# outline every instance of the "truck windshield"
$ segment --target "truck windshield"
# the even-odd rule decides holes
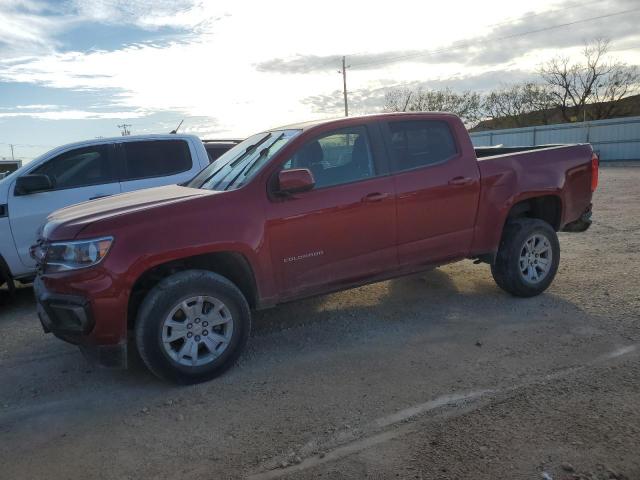
[[[245,184],[282,148],[301,132],[298,130],[277,130],[253,135],[231,149],[202,171],[184,186],[198,188],[214,190],[232,190],[240,187]]]

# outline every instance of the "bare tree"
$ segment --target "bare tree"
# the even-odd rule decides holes
[[[459,93],[448,88],[440,90],[434,90],[418,88],[414,90],[406,88],[397,88],[388,91],[385,95],[385,103],[384,110],[389,112],[422,111],[444,111],[456,114],[467,124],[476,123],[482,116],[482,98],[479,93],[467,91]]]
[[[594,105],[588,107],[589,111],[589,116],[596,119],[603,119],[610,118],[616,114],[620,105],[619,101],[626,96],[637,93],[639,89],[640,78],[640,74],[637,66],[628,66],[621,64],[619,68],[615,69],[609,76],[607,82],[599,84],[594,88],[593,99]]]
[[[403,112],[408,111],[413,91],[407,88],[396,88],[387,91],[385,94],[384,112]]]
[[[483,103],[485,113],[490,118],[495,119],[499,118],[507,120],[514,127],[524,126],[525,119],[524,115],[533,112],[539,111],[543,117],[542,120],[546,124],[546,110],[553,106],[551,94],[546,86],[528,81],[528,83],[516,84],[491,91],[486,96]]]
[[[610,59],[608,55],[610,45],[608,40],[600,39],[593,42],[586,44],[583,50],[583,60],[573,64],[567,57],[557,57],[544,64],[540,67],[540,74],[550,89],[551,94],[554,100],[554,106],[558,107],[565,121],[580,120],[585,119],[588,113],[590,118],[597,119],[606,118],[612,114],[619,100],[637,90],[640,79],[637,69],[614,59]],[[611,102],[615,103],[606,108],[590,108],[586,105],[597,102]]]

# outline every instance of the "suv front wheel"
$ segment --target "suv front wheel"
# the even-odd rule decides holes
[[[147,294],[139,310],[135,328],[137,348],[145,364],[158,377],[178,383],[197,383],[211,379],[221,374],[233,365],[248,340],[251,324],[250,310],[245,298],[238,288],[226,278],[209,271],[199,270],[189,270],[174,274],[164,279]]]

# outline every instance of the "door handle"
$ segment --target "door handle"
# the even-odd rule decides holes
[[[454,179],[449,180],[448,184],[454,186],[465,186],[471,184],[474,180],[471,178],[459,176],[457,177],[452,178]]]
[[[364,202],[379,202],[389,197],[391,195],[388,193],[384,193],[377,192],[373,193],[370,193],[363,197],[362,200]]]
[[[110,194],[96,194],[98,195],[89,198],[89,200],[93,200],[103,198],[110,196]]]

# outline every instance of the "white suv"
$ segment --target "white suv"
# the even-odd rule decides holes
[[[51,212],[70,205],[102,197],[145,188],[181,183],[190,179],[209,164],[209,158],[201,140],[197,136],[172,134],[168,135],[150,135],[107,138],[70,144],[53,149],[0,180],[0,286],[6,282],[13,289],[12,279],[28,281],[34,276],[35,264],[29,253],[30,246],[35,243],[38,229]]]

